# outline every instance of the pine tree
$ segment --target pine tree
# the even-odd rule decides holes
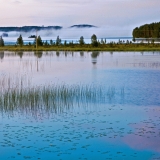
[[[91,38],[91,43],[93,47],[98,47],[98,44],[97,37],[94,33]]]
[[[35,38],[35,40],[34,44],[36,44],[36,42],[38,46],[43,46],[43,42],[40,36],[37,37],[39,38]],[[37,43],[36,41],[37,39]]]
[[[0,40],[0,47],[3,47],[4,45],[4,41],[1,35]]]
[[[104,44],[105,43],[102,37],[101,42],[101,44]]]
[[[56,45],[60,45],[61,43],[61,38],[60,40],[59,36],[57,36],[56,43]]]
[[[67,41],[65,39],[64,44],[65,47],[67,45]]]
[[[22,48],[23,44],[23,39],[21,35],[17,38],[17,45],[21,46]]]
[[[50,45],[53,45],[53,40],[51,38],[50,43]]]
[[[44,45],[47,46],[49,45],[46,39],[46,43],[45,41]]]
[[[79,42],[80,45],[84,45],[85,44],[83,36],[81,36]]]
[[[107,43],[106,38],[104,42],[105,42],[105,45]]]

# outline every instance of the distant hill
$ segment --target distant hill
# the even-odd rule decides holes
[[[75,25],[68,27],[71,28],[95,28],[97,26],[86,24],[78,24],[80,25]]]
[[[139,27],[137,27],[134,29],[132,34],[134,38],[160,38],[160,22],[156,23],[146,24]]]
[[[14,32],[12,31],[21,32],[27,32],[34,31],[38,30],[36,31],[45,30],[60,30],[64,27],[60,26],[45,26],[47,27],[41,26],[23,26],[21,27],[0,27],[0,32]],[[68,28],[96,28],[96,26],[87,24],[80,24],[78,25],[73,25]]]
[[[28,32],[34,30],[40,31],[41,30],[46,30],[50,29],[55,30],[59,30],[63,28],[64,27],[58,26],[49,26],[45,27],[41,26],[23,26],[21,27],[0,27],[0,31],[5,32],[9,32],[13,31],[20,32]]]

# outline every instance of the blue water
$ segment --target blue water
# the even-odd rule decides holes
[[[51,110],[37,108],[37,110],[16,110],[12,112],[0,110],[0,159],[42,159],[46,160],[55,159],[82,159],[95,160],[99,159],[134,160],[147,160],[160,158],[160,117],[160,88],[159,84],[160,80],[160,53],[144,52],[143,54],[138,52],[102,52],[92,58],[94,53],[88,52],[81,53],[77,52],[71,52],[67,53],[63,52],[42,52],[41,58],[37,58],[35,52],[25,52],[20,54],[6,51],[0,53],[1,57],[0,68],[0,77],[7,76],[13,77],[18,75],[26,77],[30,79],[33,85],[47,85],[52,83],[73,85],[74,84],[101,86],[103,91],[106,95],[105,99],[99,102],[91,103],[86,105],[85,103],[76,104],[69,108],[56,113]],[[114,89],[114,96],[108,98],[107,94],[111,88]]]

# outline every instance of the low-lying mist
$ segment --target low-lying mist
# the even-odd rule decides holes
[[[64,28],[60,30],[52,30],[54,29],[46,30],[41,30],[37,32],[37,34],[41,36],[43,38],[47,37],[49,38],[56,39],[57,36],[60,36],[61,39],[78,39],[82,36],[86,39],[91,37],[94,34],[96,34],[98,38],[115,37],[123,37],[128,35],[127,33],[126,35],[126,30],[117,31],[116,29],[112,29],[102,28],[96,28],[92,27],[94,28]],[[8,32],[8,36],[11,37],[17,37],[21,34],[22,36],[27,38],[28,37],[32,35],[36,35],[36,32],[37,31],[33,30],[29,32]],[[4,32],[0,32],[0,36],[2,33]]]

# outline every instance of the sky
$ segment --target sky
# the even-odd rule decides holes
[[[160,22],[160,10],[159,8],[160,4],[160,0],[0,0],[0,26],[25,26],[36,25],[43,26],[58,25],[62,26],[66,28],[72,25],[79,24],[89,24],[97,26],[106,36],[131,36],[134,28],[143,24],[155,22]]]

